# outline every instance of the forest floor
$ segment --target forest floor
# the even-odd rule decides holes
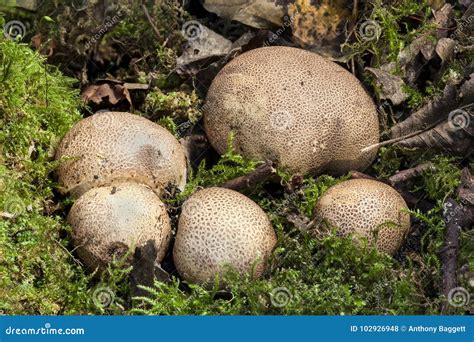
[[[205,1],[206,9],[197,1],[148,1],[144,2],[71,0],[66,2],[42,1],[40,6],[0,8],[0,82],[0,314],[257,314],[451,314],[474,313],[474,303],[468,299],[474,290],[474,232],[472,228],[473,187],[472,178],[474,71],[474,7],[470,1],[332,1],[287,0],[282,8],[279,1],[264,10],[249,6],[244,14],[232,21],[219,16],[219,1]],[[280,169],[271,177],[263,177],[251,188],[239,189],[265,209],[279,237],[268,271],[259,280],[230,272],[226,277],[228,290],[210,289],[183,282],[175,269],[170,251],[155,270],[158,280],[138,290],[131,278],[132,268],[123,260],[116,260],[101,276],[87,271],[71,243],[71,228],[65,221],[73,200],[58,191],[54,153],[59,141],[73,124],[99,110],[126,111],[141,115],[167,128],[188,150],[194,168],[184,192],[165,200],[175,233],[182,202],[199,188],[217,185],[253,173],[263,162],[245,160],[231,148],[220,157],[210,146],[203,132],[201,115],[208,86],[221,67],[238,54],[265,45],[295,46],[324,55],[349,70],[361,81],[376,103],[381,125],[381,142],[375,162],[363,173],[352,172],[337,178],[330,175],[291,177]],[[378,252],[368,244],[357,245],[331,230],[316,237],[308,233],[315,203],[329,187],[349,178],[372,177],[394,186],[408,202],[412,226],[400,251],[393,257]],[[193,39],[202,29],[209,33],[206,39]]]

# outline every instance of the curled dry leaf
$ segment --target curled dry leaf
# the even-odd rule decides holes
[[[81,94],[81,99],[86,103],[92,103],[96,105],[102,105],[106,106],[111,105],[115,105],[121,101],[126,100],[131,106],[132,104],[130,94],[127,88],[120,84],[116,83],[105,83],[97,85],[91,85],[86,88]]]
[[[373,75],[378,86],[380,90],[379,95],[381,99],[387,99],[391,101],[393,105],[399,105],[407,99],[408,95],[403,90],[405,83],[401,77],[392,74],[386,71],[380,69],[367,67],[369,68],[364,69],[368,71]]]
[[[216,33],[212,30],[201,24],[196,24],[196,34],[192,39],[188,39],[182,55],[177,58],[177,65],[176,69],[179,74],[188,73],[195,69],[199,70],[201,66],[214,59],[224,56],[230,52],[232,48],[232,42],[224,37]]]
[[[391,128],[391,137],[396,140],[398,145],[411,148],[419,148],[421,147],[442,149],[456,155],[467,156],[472,152],[474,144],[474,122],[473,118],[474,110],[474,74],[471,74],[469,78],[459,86],[448,84],[445,88],[442,95],[436,97],[430,102],[414,113],[404,121]]]

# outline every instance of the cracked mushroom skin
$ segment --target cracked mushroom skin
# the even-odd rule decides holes
[[[90,189],[94,187],[106,185],[119,181],[135,181],[149,186],[160,196],[166,188],[174,186],[183,191],[186,181],[186,163],[184,150],[175,137],[164,128],[140,116],[124,112],[101,112],[79,121],[63,138],[56,153],[56,160],[64,159],[57,171],[60,185],[63,192],[70,193],[76,198]]]
[[[405,236],[410,228],[410,218],[408,213],[403,210],[408,209],[404,200],[398,192],[388,185],[374,180],[364,179],[355,179],[342,182],[328,189],[317,202],[314,213],[315,220],[320,223],[325,222],[332,227],[336,227],[341,235],[345,236],[351,234],[367,238],[370,245],[376,237],[376,247],[380,252],[384,252],[390,255],[394,255],[402,244]]]
[[[164,257],[171,238],[171,225],[165,206],[152,190],[148,186],[132,183],[121,183],[115,185],[93,188],[81,196],[73,205],[68,216],[68,222],[73,228],[73,242],[77,249],[77,253],[86,266],[92,271],[97,268],[102,272],[112,260],[114,256],[121,257],[133,248],[151,244],[153,250],[156,254],[156,261],[161,262]]]
[[[229,133],[235,132],[234,146],[239,153],[245,157],[258,160],[273,160],[290,173],[309,174],[318,174],[325,172],[340,175],[352,169],[363,170],[372,162],[376,154],[376,150],[360,152],[364,148],[379,142],[379,129],[378,116],[374,103],[355,76],[338,65],[316,54],[297,48],[275,46],[255,49],[238,56],[225,66],[214,79],[208,92],[204,109],[204,127],[211,144],[220,155],[226,151]]]
[[[192,195],[184,204],[179,220],[176,240],[173,251],[173,258],[177,269],[182,278],[189,282],[207,285],[212,284],[216,276],[221,276],[229,266],[241,274],[247,274],[252,273],[254,277],[259,277],[265,269],[266,262],[276,243],[276,235],[266,214],[257,204],[247,197],[235,191],[223,188],[214,187],[199,191]]]

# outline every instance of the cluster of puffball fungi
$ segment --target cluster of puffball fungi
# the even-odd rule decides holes
[[[266,47],[249,51],[235,58],[222,69],[213,81],[207,95],[203,116],[205,132],[213,148],[220,154],[226,152],[229,133],[234,133],[234,149],[245,158],[256,160],[271,160],[290,174],[307,174],[315,176],[323,173],[341,175],[351,170],[363,170],[372,163],[377,151],[363,149],[379,142],[379,124],[376,108],[361,84],[351,73],[334,63],[314,53],[290,47]],[[156,252],[156,262],[161,262],[170,244],[173,232],[162,196],[170,186],[182,191],[186,184],[186,158],[182,146],[165,128],[137,115],[119,112],[101,112],[79,121],[64,137],[55,156],[61,162],[57,175],[63,191],[76,199],[67,218],[73,229],[73,240],[79,256],[88,268],[103,270],[116,254],[151,242]],[[265,212],[252,200],[236,191],[215,187],[196,191],[182,204],[172,257],[177,270],[184,280],[200,284],[212,282],[229,267],[242,274],[261,275],[277,242],[276,234]],[[374,241],[378,250],[393,255],[400,246],[410,226],[406,203],[394,189],[383,183],[371,180],[348,180],[340,183],[329,189],[319,200],[315,208],[315,220],[329,224],[343,235],[358,235]]]

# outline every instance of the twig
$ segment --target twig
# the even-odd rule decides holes
[[[254,188],[257,184],[264,181],[270,177],[276,174],[276,169],[272,161],[266,161],[266,162],[255,169],[255,170],[248,174],[225,182],[220,186],[222,187],[235,190],[241,190]]]
[[[408,138],[410,138],[417,135],[422,133],[434,127],[435,126],[431,126],[424,130],[419,130],[403,136],[391,139],[375,144],[369,146],[362,149],[361,152],[364,153],[377,148],[387,145],[399,142]]]
[[[349,170],[349,175],[351,178],[352,179],[366,179],[377,180],[377,179],[373,177],[358,171],[352,170],[350,172]]]
[[[396,186],[401,183],[403,183],[413,178],[417,177],[421,175],[428,170],[434,168],[433,164],[431,162],[427,162],[427,163],[420,164],[415,167],[401,171],[392,176],[388,179],[390,183],[392,186]]]
[[[462,182],[458,189],[458,193],[462,203],[457,202],[451,198],[448,198],[443,207],[443,213],[446,223],[446,231],[444,247],[439,253],[442,264],[443,280],[442,292],[448,300],[443,303],[442,308],[443,312],[447,310],[450,291],[457,287],[457,260],[459,249],[459,239],[460,233],[463,228],[471,226],[474,221],[474,209],[471,203],[464,198],[473,196],[474,188],[473,180],[468,169],[466,167],[461,178]],[[465,193],[466,190],[470,192],[469,196]],[[461,191],[464,191],[464,196],[461,196]]]
[[[146,8],[145,4],[143,4],[141,5],[144,13],[147,18],[148,21],[152,27],[159,41],[160,40],[161,42],[161,35],[149,13],[147,8]]]

